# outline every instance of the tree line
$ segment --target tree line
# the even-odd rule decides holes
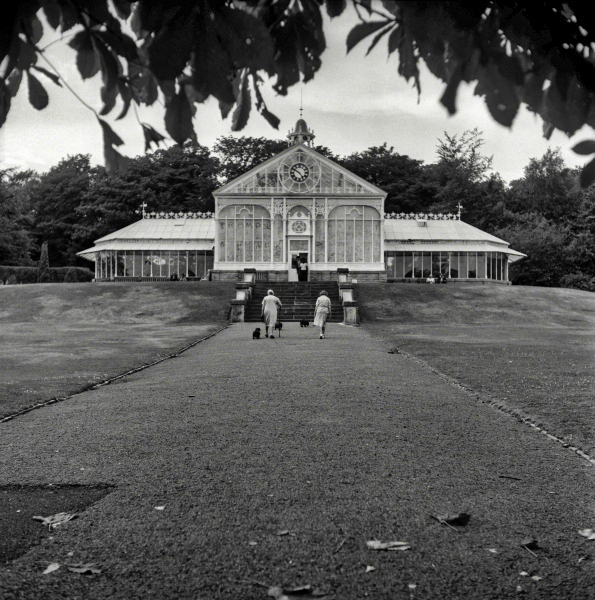
[[[482,133],[473,129],[460,136],[446,135],[438,141],[435,162],[427,164],[398,153],[386,144],[344,156],[337,156],[327,147],[317,146],[317,151],[387,192],[385,212],[456,212],[461,202],[463,221],[505,240],[528,257],[511,266],[510,275],[513,284],[574,288],[595,291],[595,185],[583,190],[579,183],[580,170],[567,168],[558,150],[548,149],[542,157],[530,160],[521,178],[508,184],[492,169],[492,159],[482,153]],[[92,246],[95,240],[139,219],[142,203],[148,211],[205,212],[214,211],[213,191],[287,148],[286,140],[229,136],[220,138],[211,149],[192,141],[131,159],[127,172],[108,173],[103,166],[92,166],[88,155],[70,156],[44,173],[6,169],[0,172],[0,265],[30,266],[37,263],[43,242],[48,242],[49,261],[52,266],[89,266],[88,262],[75,255],[78,251]]]

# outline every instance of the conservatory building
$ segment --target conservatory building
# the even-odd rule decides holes
[[[525,255],[509,248],[508,243],[463,222],[459,215],[407,214],[384,214],[385,192],[338,165],[312,148],[313,135],[302,118],[288,136],[290,145],[282,152],[214,192],[215,213],[146,213],[141,220],[96,241],[94,247],[78,254],[94,261],[96,280],[155,280],[207,278],[214,280],[238,280],[247,268],[255,270],[257,279],[271,281],[314,281],[337,280],[339,270],[353,281],[366,282],[407,281],[442,275],[452,280],[508,282],[508,264]]]

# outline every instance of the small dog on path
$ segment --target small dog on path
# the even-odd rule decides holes
[[[255,339],[260,339],[260,334],[261,330],[260,328],[256,328],[253,332],[252,336],[254,340]]]
[[[279,332],[279,337],[281,337],[281,331],[283,327],[283,323],[279,321],[278,320],[275,324],[274,329],[278,330]]]
[[[300,327],[308,327],[309,325],[309,324],[308,320],[301,320],[300,323]]]

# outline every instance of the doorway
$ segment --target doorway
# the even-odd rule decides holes
[[[307,282],[309,279],[309,253],[300,251],[290,251],[289,255],[288,274],[288,280],[291,282]]]

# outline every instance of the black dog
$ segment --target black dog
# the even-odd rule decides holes
[[[309,326],[309,322],[306,320],[301,320],[300,323],[300,327],[307,327]]]
[[[281,331],[283,327],[283,323],[279,321],[278,320],[275,324],[274,329],[280,330],[279,331],[279,337],[281,337]]]
[[[261,330],[260,328],[256,328],[253,332],[253,339],[260,339],[260,334]]]

